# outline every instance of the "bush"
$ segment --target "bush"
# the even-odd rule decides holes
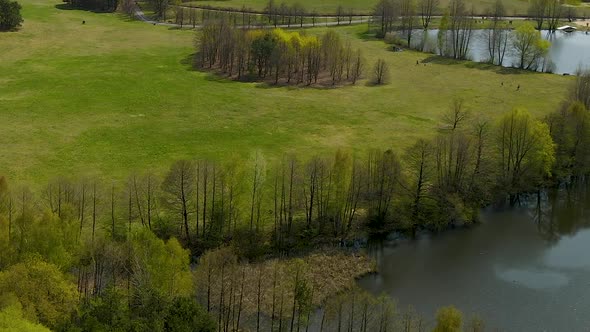
[[[188,332],[192,331],[209,332],[215,331],[216,327],[215,322],[199,304],[192,298],[177,298],[169,310],[165,320],[165,330],[173,332]]]
[[[436,317],[437,324],[433,332],[457,332],[461,331],[462,323],[462,313],[458,309],[453,306],[441,307],[437,312]]]
[[[8,0],[0,0],[0,31],[6,31],[13,30],[19,27],[23,21],[21,14],[20,15],[21,6],[15,1],[12,2]]]

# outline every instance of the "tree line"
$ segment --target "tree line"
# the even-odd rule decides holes
[[[204,160],[179,160],[161,177],[152,172],[134,173],[124,182],[113,182],[97,179],[56,179],[35,195],[25,188],[6,186],[1,200],[10,244],[26,243],[27,224],[36,221],[35,211],[47,211],[49,215],[74,221],[78,228],[77,237],[86,234],[92,238],[100,231],[106,231],[112,239],[123,238],[135,224],[151,230],[163,238],[176,237],[197,255],[208,249],[232,242],[242,256],[252,258],[274,252],[292,252],[304,244],[329,243],[336,245],[366,231],[386,232],[394,229],[415,233],[421,229],[441,230],[451,225],[477,222],[479,208],[494,202],[518,203],[521,193],[533,192],[559,181],[585,175],[590,169],[586,140],[589,131],[584,124],[588,99],[588,74],[577,78],[572,100],[558,112],[544,119],[535,119],[527,110],[515,109],[507,112],[495,122],[476,117],[466,101],[454,99],[441,119],[441,128],[433,138],[418,140],[402,152],[374,149],[361,153],[338,151],[329,155],[321,154],[305,158],[291,154],[270,161],[259,151],[249,157],[220,162]]]
[[[432,0],[420,0],[417,5],[414,0],[384,0],[379,2],[374,10],[374,16],[372,22],[372,29],[378,37],[385,38],[404,45],[409,48],[415,48],[419,50],[436,52],[442,56],[462,60],[468,59],[474,29],[478,20],[473,12],[473,8],[469,9],[463,0],[452,0],[443,12],[439,26],[435,49],[427,50],[427,30],[431,24],[433,13],[438,13],[438,1]],[[507,14],[502,1],[497,0],[488,10],[485,16],[485,37],[489,62],[496,65],[501,65],[505,62],[504,58],[507,53],[514,55],[517,59],[515,66],[521,69],[546,71],[552,69],[547,56],[550,45],[549,41],[543,39],[539,30],[545,28],[551,31],[555,31],[562,16],[562,5],[556,0],[541,0],[532,2],[531,7],[541,7],[537,10],[538,14],[532,16],[536,24],[526,23],[517,27],[515,31],[511,32],[512,25],[504,19]],[[419,43],[412,44],[413,35],[417,33],[417,29],[424,29]]]
[[[348,82],[355,84],[364,73],[365,65],[365,60],[360,49],[353,50],[349,42],[343,42],[338,33],[330,30],[319,36],[303,34],[296,32],[288,32],[281,29],[267,30],[248,30],[237,28],[229,24],[226,19],[206,21],[201,32],[197,32],[195,64],[198,68],[215,69],[222,73],[240,80],[248,79],[253,80],[272,80],[276,85],[281,81],[287,84],[304,84],[309,85],[323,81],[328,82],[332,85]]]

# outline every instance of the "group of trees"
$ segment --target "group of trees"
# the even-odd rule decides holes
[[[418,28],[418,17],[420,20],[420,27],[425,30],[430,26],[433,16],[437,14],[439,2],[438,0],[380,0],[375,7],[373,11],[373,15],[372,24],[375,28],[378,37],[383,38],[387,32],[397,30],[402,32],[407,40],[408,47],[410,45],[412,32],[414,29]]]
[[[355,84],[364,73],[365,61],[360,49],[353,50],[350,43],[345,43],[336,32],[330,30],[320,36],[301,34],[297,32],[287,32],[281,29],[267,30],[247,30],[233,27],[225,19],[206,21],[202,30],[197,35],[195,63],[199,68],[217,69],[221,72],[237,79],[273,80],[275,84],[282,80],[286,83],[303,84],[309,85],[321,81],[327,81],[332,85],[346,81]]]
[[[506,11],[501,0],[497,0],[490,10],[487,16],[488,22],[485,34],[489,62],[500,66],[505,62],[505,54],[511,54],[518,60],[514,65],[521,69],[546,71],[552,69],[547,56],[550,45],[549,41],[542,38],[539,29],[545,21],[549,28],[555,30],[559,17],[559,1],[539,0],[534,4],[543,4],[543,14],[538,19],[537,31],[532,24],[526,23],[521,25],[512,33],[509,28],[508,24],[504,19]],[[463,0],[452,0],[445,11],[440,22],[436,46],[439,55],[461,60],[468,59],[469,52],[476,20],[473,11],[468,10]],[[378,3],[374,13],[373,25],[378,36],[384,36],[391,31],[400,33],[407,47],[415,47],[424,51],[426,45],[426,36],[419,45],[411,45],[412,34],[416,26],[416,4],[411,0],[402,0],[398,2],[391,0],[383,0]],[[426,30],[432,18],[432,13],[437,11],[438,2],[431,0],[421,0],[419,5],[421,14],[422,27]]]
[[[558,27],[559,20],[563,17],[566,12],[564,8],[565,2],[558,0],[534,0],[530,2],[528,11],[529,17],[536,22],[536,29],[540,30],[543,28],[553,31]]]
[[[20,11],[21,7],[19,3],[15,1],[5,0],[0,0],[0,31],[7,31],[15,29],[19,27],[23,21]]]
[[[67,0],[66,2],[72,7],[98,11],[105,12],[112,12],[116,11],[119,7],[119,0]]]
[[[394,32],[400,33],[407,47],[414,47],[411,43],[413,32],[419,27],[418,16],[420,20],[420,27],[426,31],[431,24],[433,15],[437,13],[439,4],[438,0],[420,0],[418,4],[413,0],[382,0],[375,6],[372,22],[373,29],[378,37],[385,37],[387,33]],[[437,41],[437,45],[440,55],[458,59],[466,59],[472,35],[472,31],[475,23],[473,12],[467,10],[464,0],[452,0],[441,19]],[[426,38],[423,38],[421,45],[417,46],[420,50],[424,50]]]

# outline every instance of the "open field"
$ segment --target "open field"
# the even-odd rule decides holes
[[[324,0],[320,1],[314,0],[274,0],[277,5],[284,3],[288,5],[299,3],[309,12],[315,11],[322,14],[332,14],[336,12],[338,6],[342,5],[345,10],[353,9],[357,13],[369,14],[378,2],[377,0]],[[188,2],[190,4],[200,6],[209,6],[223,8],[234,8],[239,9],[243,7],[261,11],[267,6],[269,0],[197,0]],[[529,2],[525,0],[504,0],[503,3],[507,10],[509,15],[526,15]],[[484,14],[495,2],[495,0],[465,0],[469,7],[473,5],[475,13]],[[440,8],[446,8],[451,0],[440,0]]]
[[[55,8],[58,2],[39,0],[22,0],[25,24],[19,32],[0,34],[0,174],[8,175],[11,179],[39,182],[60,175],[95,173],[122,178],[134,170],[154,169],[160,172],[174,160],[182,158],[226,158],[236,155],[246,156],[259,149],[270,159],[286,152],[295,152],[304,155],[341,148],[359,151],[375,147],[401,149],[408,146],[418,137],[433,135],[440,124],[439,118],[454,96],[462,96],[475,115],[493,117],[516,106],[526,107],[539,117],[555,109],[562,99],[570,78],[555,75],[517,72],[476,64],[434,60],[425,65],[415,66],[416,60],[425,60],[430,55],[411,52],[389,53],[386,44],[363,37],[364,26],[339,28],[340,32],[352,40],[354,47],[362,47],[371,67],[380,56],[391,65],[392,84],[376,88],[361,82],[357,85],[334,89],[322,88],[273,87],[262,84],[234,82],[192,70],[187,62],[193,51],[194,32],[174,30],[129,20],[116,14],[100,14]],[[514,91],[518,83],[522,91]]]

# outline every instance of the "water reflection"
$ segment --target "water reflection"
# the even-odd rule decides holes
[[[521,286],[537,290],[543,290],[559,288],[568,284],[569,279],[565,274],[548,270],[534,270],[512,269],[497,269],[496,274],[499,278],[507,282],[515,283]]]
[[[565,73],[574,74],[578,68],[586,69],[590,68],[590,35],[580,31],[569,33],[558,31],[554,33],[550,33],[547,31],[542,31],[543,38],[547,39],[552,43],[549,55],[549,59],[552,65],[554,73],[561,74]],[[478,62],[485,62],[489,58],[487,48],[486,30],[475,30],[470,44],[469,59]],[[422,44],[422,40],[426,39],[424,51],[435,53],[437,49],[437,38],[438,30],[429,30],[427,34],[422,30],[413,32],[413,47],[417,48]],[[507,52],[503,66],[508,67],[517,66],[518,60],[516,55],[512,52]]]
[[[360,280],[360,286],[375,294],[386,293],[397,300],[402,307],[412,304],[423,317],[432,317],[438,307],[454,303],[467,314],[478,313],[487,321],[489,327],[496,327],[510,331],[585,331],[590,323],[590,254],[590,185],[583,183],[548,192],[521,197],[521,208],[509,210],[485,210],[482,215],[483,223],[470,229],[451,230],[435,236],[425,235],[415,241],[393,239],[372,247],[371,252],[378,262],[380,273]]]

